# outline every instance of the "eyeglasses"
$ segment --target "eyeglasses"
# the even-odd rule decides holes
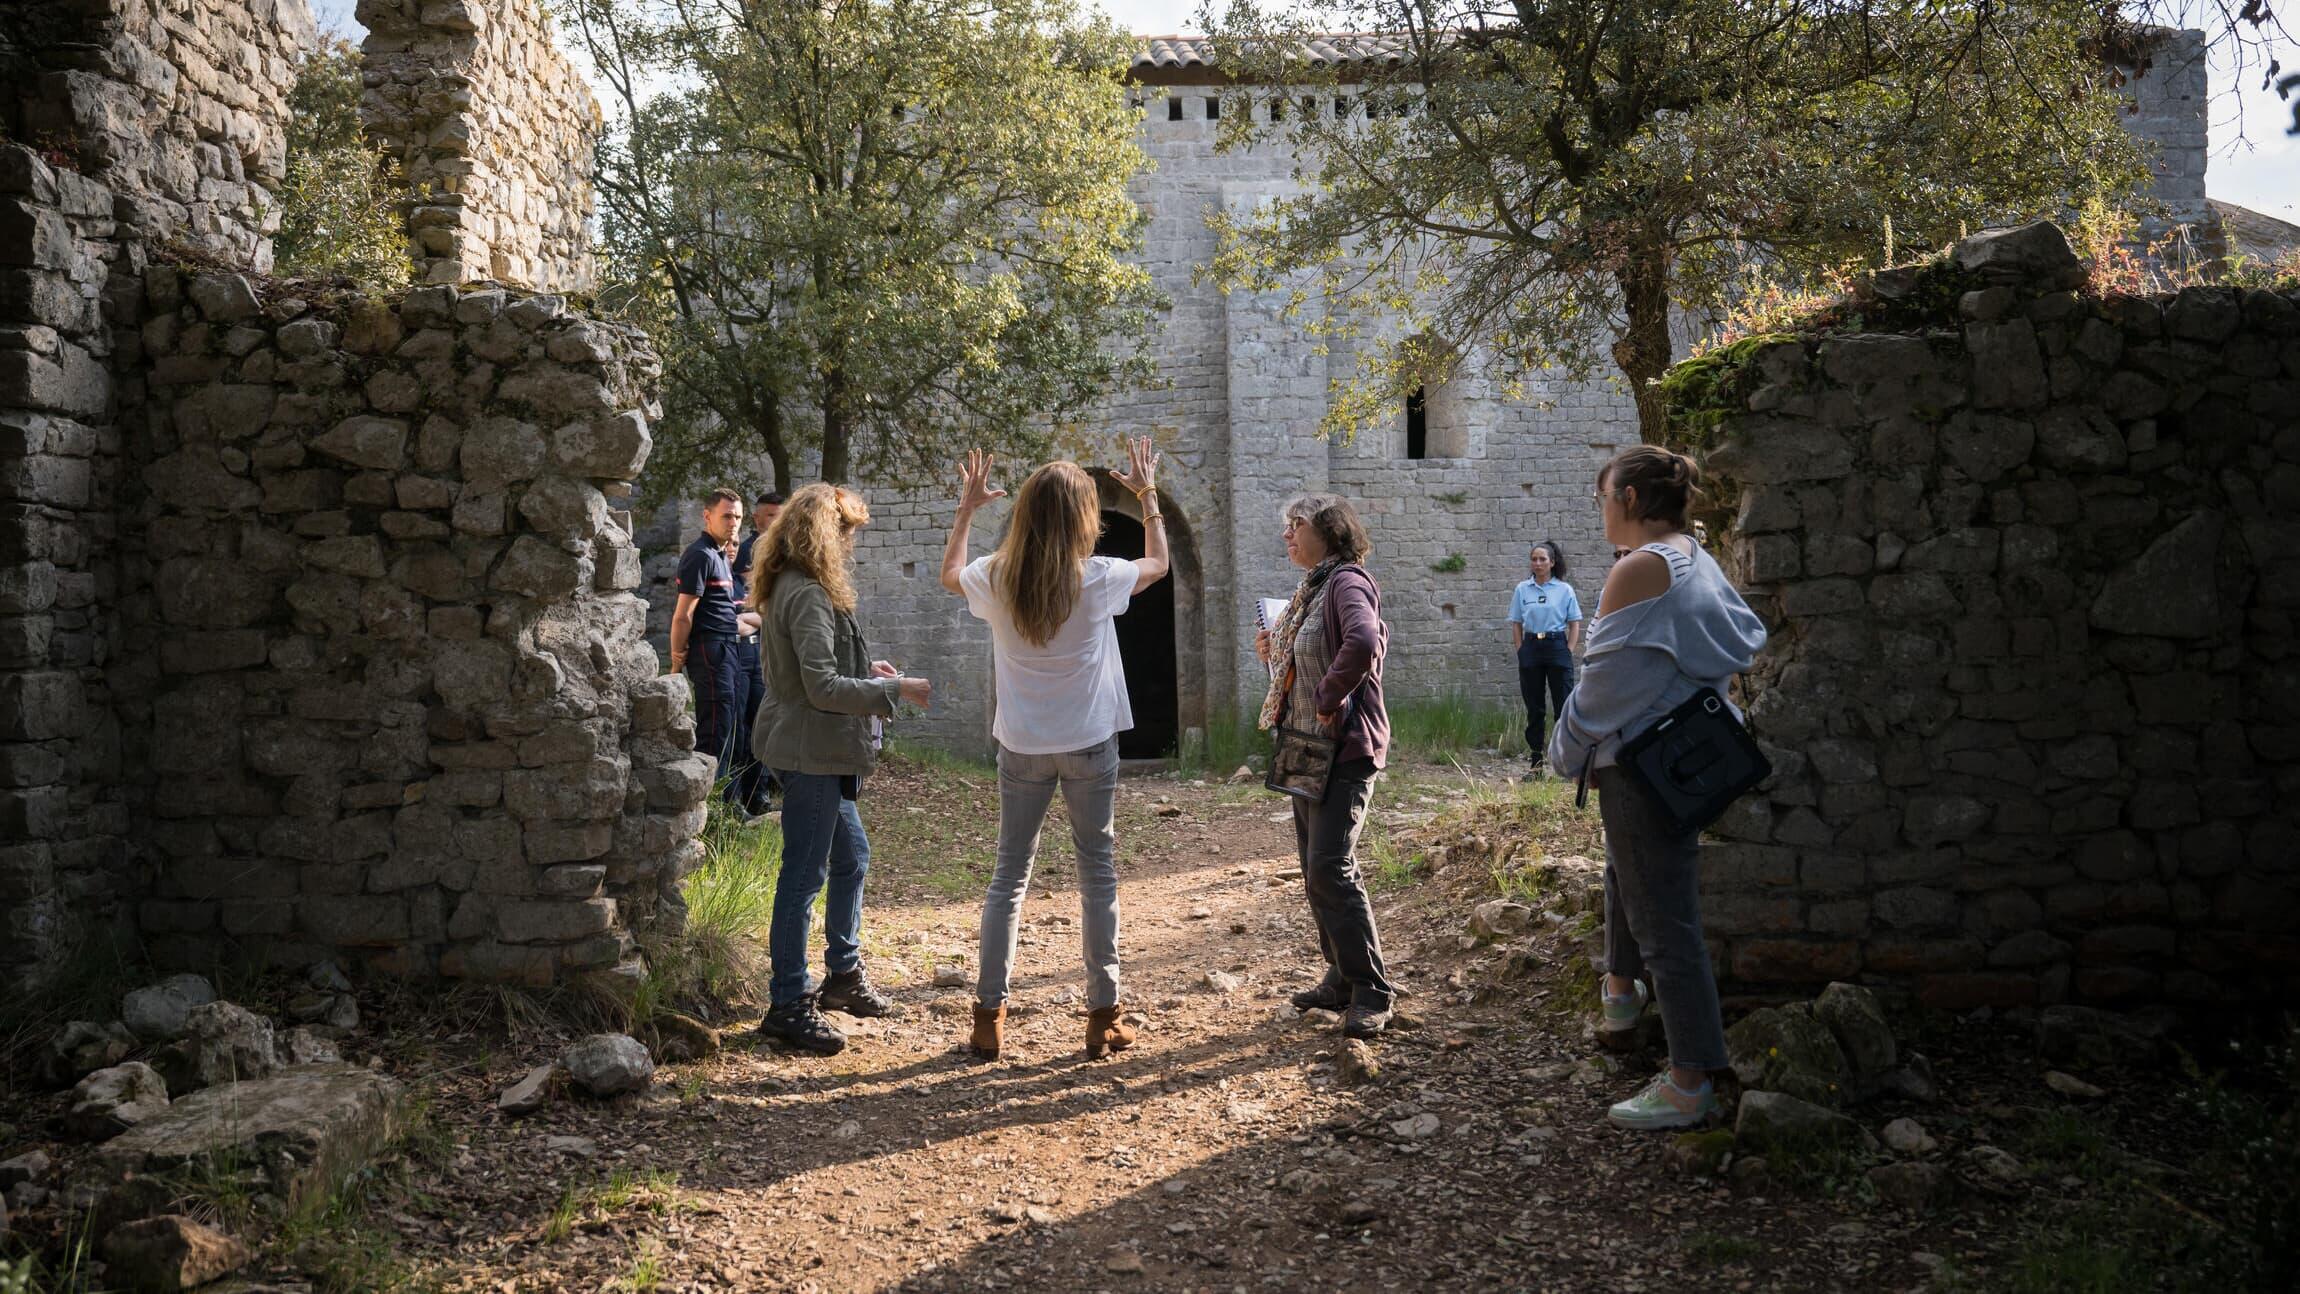
[[[1286,518],[1283,524],[1283,533],[1290,533],[1299,528],[1304,524],[1299,518]]]
[[[1623,487],[1619,489],[1594,491],[1591,496],[1591,501],[1602,506],[1603,501],[1609,498],[1619,498],[1631,487]]]

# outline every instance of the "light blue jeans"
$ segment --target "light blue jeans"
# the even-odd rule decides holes
[[[1115,737],[1082,751],[1048,755],[1021,755],[1001,748],[997,757],[1002,804],[996,869],[981,916],[977,995],[980,1006],[995,1008],[1007,1001],[1022,901],[1029,881],[1045,817],[1058,786],[1065,800],[1077,856],[1083,952],[1088,982],[1088,1008],[1116,1006],[1120,993],[1117,939],[1119,912],[1115,850],[1114,809],[1119,762],[1117,741]]]

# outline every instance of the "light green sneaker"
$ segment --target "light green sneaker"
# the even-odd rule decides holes
[[[1719,1106],[1712,1083],[1705,1080],[1697,1090],[1689,1092],[1675,1085],[1666,1071],[1655,1076],[1636,1096],[1610,1106],[1607,1117],[1616,1126],[1632,1130],[1664,1130],[1700,1126],[1715,1120],[1719,1114]]]
[[[1629,994],[1616,997],[1601,990],[1602,1016],[1599,1030],[1604,1033],[1621,1033],[1634,1030],[1649,1000],[1649,992],[1643,981],[1632,981],[1633,991]]]

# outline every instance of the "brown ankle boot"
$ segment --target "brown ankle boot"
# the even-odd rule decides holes
[[[1090,1059],[1098,1059],[1112,1051],[1122,1050],[1132,1045],[1136,1036],[1133,1028],[1119,1020],[1122,1007],[1113,1006],[1090,1009],[1087,1019],[1086,1055]]]
[[[985,1059],[995,1059],[999,1056],[1003,1039],[1003,1023],[1007,1009],[1003,1004],[994,1008],[985,1008],[978,1005],[973,1008],[973,1028],[969,1043],[970,1050]]]

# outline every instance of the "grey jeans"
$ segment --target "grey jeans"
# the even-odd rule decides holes
[[[1606,962],[1609,973],[1638,980],[1649,971],[1673,1064],[1688,1070],[1724,1070],[1728,1063],[1720,1004],[1699,914],[1698,832],[1679,832],[1669,824],[1656,801],[1636,777],[1613,765],[1593,771],[1605,837]]]
[[[986,1008],[1006,1003],[1020,920],[1020,906],[1029,881],[1045,817],[1058,787],[1064,797],[1077,856],[1083,952],[1088,982],[1087,1007],[1116,1006],[1120,993],[1117,941],[1119,910],[1115,852],[1114,807],[1119,765],[1118,743],[1115,736],[1092,748],[1063,754],[1034,755],[998,750],[1001,807],[996,869],[981,915],[977,1001]]]
[[[1387,977],[1378,931],[1355,855],[1377,773],[1370,758],[1343,761],[1335,767],[1325,800],[1317,804],[1297,797],[1291,800],[1305,892],[1318,930],[1320,949],[1326,964],[1325,985],[1346,990],[1353,1004],[1377,1010],[1392,1008],[1395,990]]]

